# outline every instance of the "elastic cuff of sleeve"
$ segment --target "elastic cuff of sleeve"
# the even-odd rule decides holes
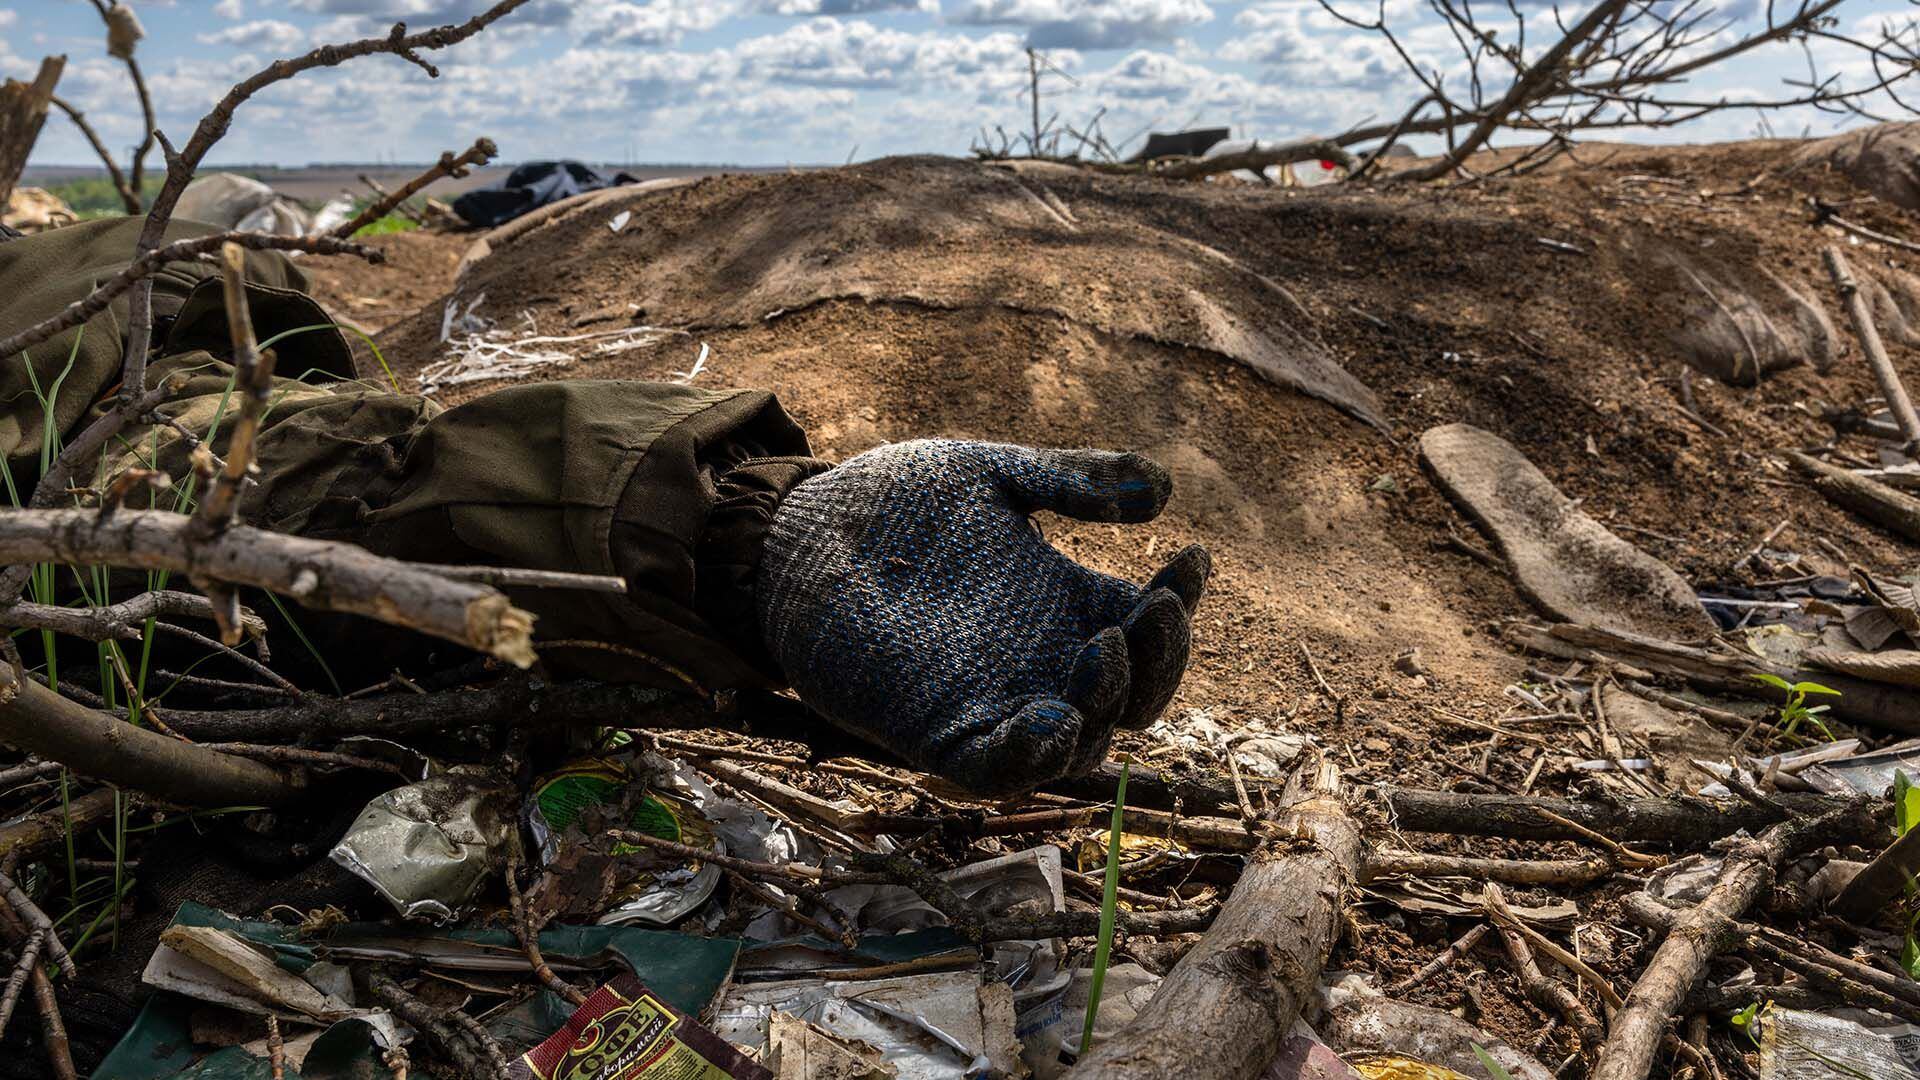
[[[715,479],[716,496],[706,526],[695,549],[695,607],[704,620],[724,636],[727,644],[752,665],[770,673],[780,669],[766,648],[759,630],[755,586],[766,536],[775,513],[787,494],[805,480],[832,467],[829,462],[807,457],[781,457],[748,460]]]

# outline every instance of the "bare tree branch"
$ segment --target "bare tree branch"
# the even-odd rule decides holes
[[[180,572],[193,578],[256,587],[289,596],[312,608],[358,614],[455,642],[524,667],[534,659],[530,639],[533,615],[512,606],[505,596],[488,586],[452,580],[420,566],[377,556],[352,545],[279,534],[236,525],[211,538],[198,538],[192,518],[160,510],[122,511],[106,519],[86,510],[24,510],[0,514],[0,558],[12,562],[47,562],[77,565],[98,564]]]
[[[137,214],[141,209],[141,203],[128,183],[128,179],[91,125],[80,110],[56,94],[50,98],[52,104],[66,114],[87,140],[107,169],[111,183],[119,194],[128,213]]]
[[[361,229],[384,216],[420,190],[442,177],[463,177],[468,175],[468,166],[485,164],[499,153],[497,147],[491,139],[481,137],[467,150],[457,157],[450,152],[443,152],[437,163],[392,193],[382,193],[382,197],[364,209],[350,221],[344,223],[333,231],[332,235],[343,239],[350,238]]]

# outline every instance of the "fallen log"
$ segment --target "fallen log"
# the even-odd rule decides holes
[[[1785,456],[1797,469],[1810,478],[1815,489],[1834,503],[1909,540],[1920,542],[1920,500],[1889,486],[1795,451],[1787,451]]]
[[[1359,869],[1362,849],[1358,828],[1343,807],[1338,767],[1318,759],[1304,770],[1304,797],[1284,810],[1202,940],[1177,964],[1133,1022],[1089,1051],[1067,1075],[1075,1080],[1163,1080],[1171,1076],[1208,1080],[1256,1077],[1274,1060],[1304,1001],[1312,995],[1341,925],[1344,898]]]
[[[1686,846],[1705,844],[1742,830],[1755,831],[1776,823],[1777,815],[1742,799],[1694,797],[1581,800],[1554,797],[1473,794],[1384,786],[1378,789],[1394,826],[1403,831],[1496,836],[1526,840],[1580,840],[1582,833],[1545,815],[1552,814],[1620,842],[1655,842]],[[1812,793],[1780,792],[1770,797],[1790,813],[1812,815],[1859,809],[1864,812],[1885,804]]]
[[[296,776],[268,764],[211,750],[143,728],[62,697],[31,680],[19,681],[11,666],[0,662],[0,742],[64,764],[76,772],[183,806],[216,806],[240,804],[282,805],[307,793]]]
[[[1731,931],[1741,916],[1771,885],[1784,861],[1842,833],[1871,827],[1865,805],[1797,818],[1771,826],[1755,839],[1730,845],[1718,881],[1699,904],[1677,916],[1674,925],[1616,1015],[1594,1065],[1590,1080],[1645,1080],[1671,1020],[1702,981],[1708,962],[1730,944]]]

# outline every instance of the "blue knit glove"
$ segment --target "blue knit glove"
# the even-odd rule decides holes
[[[1103,759],[1114,727],[1144,728],[1166,709],[1188,662],[1190,615],[1201,596],[1211,564],[1203,547],[1187,547],[1143,588],[1081,566],[1046,542],[1027,515],[1043,509],[1088,521],[1145,522],[1160,513],[1172,485],[1164,469],[1139,455],[931,440],[884,445],[806,481],[790,492],[773,516],[754,589],[763,639],[802,700],[839,726],[898,753],[913,764],[984,793],[1009,793],[1089,770]]]

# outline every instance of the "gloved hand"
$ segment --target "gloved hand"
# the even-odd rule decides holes
[[[1090,769],[1103,759],[1114,727],[1146,727],[1165,709],[1183,674],[1189,655],[1189,620],[1210,572],[1210,559],[1198,545],[1179,552],[1144,588],[1083,567],[1047,543],[1027,515],[1042,509],[1089,521],[1144,522],[1158,515],[1171,491],[1171,480],[1161,467],[1139,455],[1087,450],[1043,450],[963,441],[923,440],[878,447],[800,484],[779,504],[765,542],[755,593],[762,638],[801,699],[840,726],[895,751],[917,766],[985,793],[1011,793]]]

